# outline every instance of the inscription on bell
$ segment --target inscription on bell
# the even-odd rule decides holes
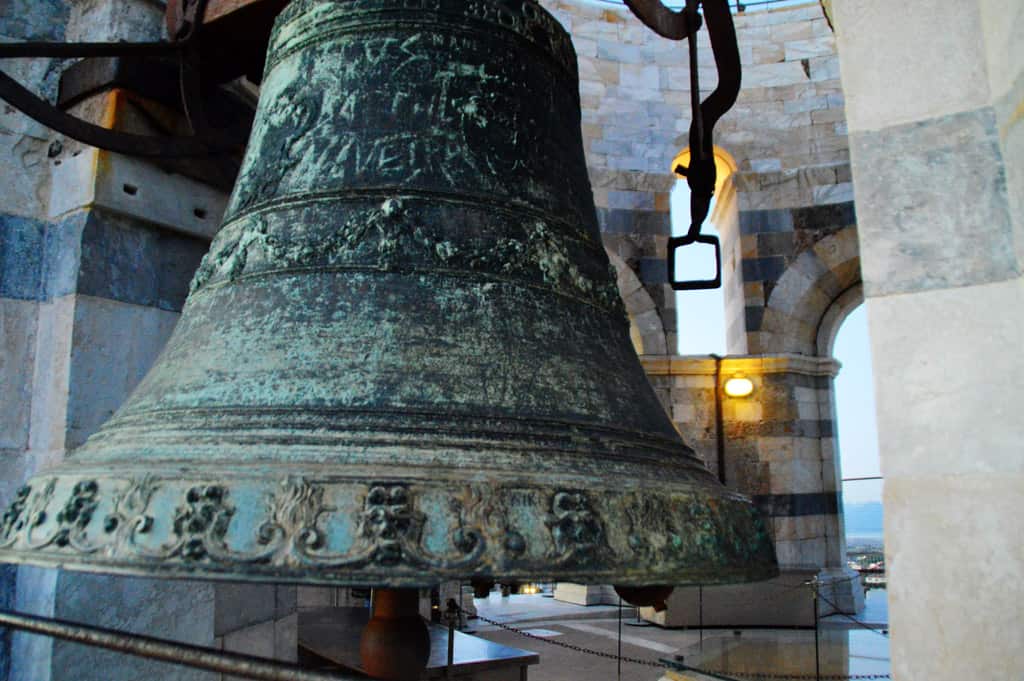
[[[508,494],[508,506],[515,508],[528,508],[533,507],[536,503],[536,496],[534,492],[529,490],[511,490]]]
[[[560,138],[579,128],[578,105],[566,108],[565,95],[541,70],[514,57],[495,58],[493,41],[456,33],[407,29],[399,35],[340,35],[311,51],[298,52],[269,71],[263,85],[266,97],[248,149],[251,158],[275,158],[275,163],[246,163],[228,213],[234,217],[268,199],[344,187],[350,192],[360,186],[418,188],[433,191],[471,193],[528,204],[557,215],[573,215],[583,222],[590,195],[583,176],[570,170],[564,157],[565,142]]]

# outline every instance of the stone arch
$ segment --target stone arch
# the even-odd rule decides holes
[[[858,293],[862,297],[859,251],[855,226],[848,226],[822,239],[796,257],[782,274],[774,286],[766,303],[761,330],[761,353],[790,353],[817,356],[829,356],[832,341],[840,323],[858,303]]]
[[[863,283],[858,282],[840,294],[826,311],[822,318],[818,328],[816,347],[818,356],[825,357],[831,357],[838,332],[846,318],[864,301]]]
[[[733,155],[719,145],[713,145],[713,153],[716,169],[715,196],[721,196],[726,182],[738,169],[738,165]],[[670,171],[679,180],[685,180],[685,176],[675,172],[675,168],[681,165],[687,168],[690,164],[691,150],[687,145],[679,151],[673,159],[670,166]]]
[[[623,299],[630,323],[630,332],[638,355],[660,355],[667,354],[667,342],[666,335],[657,305],[636,274],[621,257],[606,248],[607,255],[616,272],[618,288]]]

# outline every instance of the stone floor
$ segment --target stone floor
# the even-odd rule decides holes
[[[814,630],[749,629],[738,633],[728,630],[707,630],[702,634],[695,630],[668,630],[653,626],[638,626],[632,610],[623,609],[622,655],[655,662],[662,658],[674,658],[681,655],[687,665],[723,672],[814,675],[815,671]],[[480,615],[524,630],[553,641],[614,655],[618,646],[618,622],[615,606],[576,606],[540,596],[514,596],[504,599],[494,592],[489,599],[475,601]],[[540,654],[540,663],[530,669],[529,681],[658,681],[666,673],[663,667],[624,662],[619,677],[616,660],[566,649],[474,620],[470,622],[477,636],[505,645],[531,650]],[[860,628],[843,618],[833,617],[823,623],[819,635],[819,660],[821,675],[884,674],[889,672],[888,638]]]

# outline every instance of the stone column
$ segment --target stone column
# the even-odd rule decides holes
[[[904,681],[1020,678],[1024,671],[1022,603],[1024,599],[1024,449],[1024,424],[1019,409],[1024,373],[1020,352],[1024,329],[1024,210],[1024,15],[1020,3],[992,0],[895,3],[884,0],[837,0],[833,6],[846,95],[864,281],[873,358],[882,472],[884,476],[885,532],[893,677]]]
[[[37,330],[42,299],[42,256],[47,218],[46,198],[49,184],[47,157],[51,136],[47,130],[9,107],[0,105],[0,229],[0,504],[5,508],[28,473],[32,458],[29,453]],[[61,0],[35,0],[0,3],[0,41],[62,40],[69,10]],[[17,60],[2,63],[3,71],[43,96],[52,96],[57,92],[54,62]],[[0,566],[0,607],[9,608],[15,606],[17,569],[13,566]],[[3,630],[0,634],[0,681],[8,678],[11,660],[11,631]]]
[[[42,255],[40,299],[34,338],[34,374],[31,391],[31,423],[24,473],[53,464],[79,445],[109,417],[149,368],[172,330],[186,296],[189,278],[206,250],[226,197],[198,182],[167,174],[145,163],[84,148],[76,154],[57,154],[52,161],[52,191],[40,246]],[[213,643],[214,589],[208,584],[106,577],[24,567],[19,570],[17,597],[18,609],[206,644]],[[209,676],[21,634],[15,636],[12,679],[131,679],[153,674],[166,679],[201,679]],[[192,204],[201,205],[210,217],[209,226],[197,226]],[[155,199],[161,194],[179,199],[162,202]]]
[[[0,117],[0,133],[12,152],[0,162],[0,178],[6,188],[0,218],[0,316],[5,358],[0,368],[3,405],[0,429],[1,496],[8,497],[25,477],[64,458],[110,417],[150,367],[176,323],[193,273],[217,229],[227,196],[210,182],[188,178],[151,163],[99,151],[65,139],[9,111]],[[113,577],[25,567],[6,571],[0,599],[23,611],[245,652],[294,660],[296,634],[295,587],[213,585],[208,583]],[[30,681],[161,679],[197,681],[215,679],[215,675],[17,633],[9,650],[0,653],[0,677]],[[153,40],[162,35],[162,9],[151,1],[115,0],[47,2],[14,4],[11,20],[0,7],[5,24],[23,31],[16,39]],[[81,104],[76,112],[94,122],[116,128],[128,125],[133,106],[115,89]],[[60,67],[28,61],[15,76],[52,99]],[[204,166],[198,163],[193,176],[204,178]]]
[[[191,273],[204,252],[212,229],[201,237],[172,230],[189,224],[143,200],[146,195],[125,196],[124,186],[130,181],[137,189],[177,191],[200,202],[211,198],[210,191],[198,183],[151,185],[142,167],[107,155],[102,174],[96,153],[84,150],[63,154],[56,134],[13,114],[6,118],[20,121],[13,175],[6,179],[3,212],[19,214],[19,219],[7,221],[2,279],[16,303],[4,304],[4,345],[18,361],[4,366],[4,395],[10,450],[4,457],[5,494],[35,470],[59,460],[107,418],[152,362],[177,319]],[[213,592],[211,586],[101,577],[21,567],[12,600],[20,610],[172,637],[196,643],[213,643]],[[43,681],[55,679],[211,678],[202,675],[19,633],[12,638],[10,678]],[[14,10],[30,30],[33,21],[50,29],[44,36],[27,30],[17,39],[139,39],[159,35],[159,12],[150,3],[49,3],[15,3]],[[42,93],[52,98],[60,68],[28,61],[25,69],[44,68]],[[32,85],[31,71],[13,74]]]

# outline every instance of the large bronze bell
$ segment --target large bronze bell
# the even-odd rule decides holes
[[[582,148],[577,66],[570,38],[551,16],[531,0],[297,0],[282,12],[273,34],[255,128],[223,226],[199,270],[177,328],[155,366],[118,413],[63,464],[32,479],[2,516],[0,560],[114,573],[191,578],[399,587],[429,585],[450,579],[558,580],[631,586],[718,583],[769,578],[777,571],[766,528],[747,500],[723,488],[683,444],[651,389],[630,342],[626,318],[599,234]]]

